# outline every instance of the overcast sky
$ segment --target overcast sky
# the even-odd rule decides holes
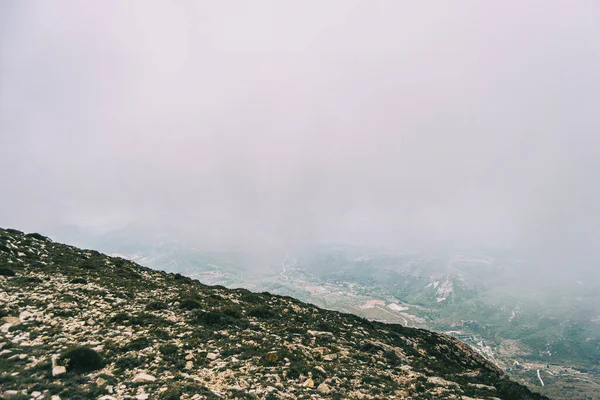
[[[400,245],[407,242],[453,242],[516,247],[564,261],[577,257],[594,263],[600,223],[600,3],[596,1],[330,1],[56,1],[3,1],[0,10],[0,226],[48,232],[62,225],[111,228],[137,222],[159,225],[194,236],[195,240],[243,241],[275,238],[283,243],[333,241]]]

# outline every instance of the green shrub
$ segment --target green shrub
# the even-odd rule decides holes
[[[41,278],[30,276],[23,278],[23,283],[31,284],[42,283],[43,281]]]
[[[30,233],[25,235],[26,237],[33,238],[40,240],[45,241],[48,239],[47,237],[42,235],[38,233]]]
[[[259,319],[271,319],[276,317],[276,315],[269,307],[265,305],[263,305],[255,307],[248,312],[248,315]]]
[[[185,299],[180,302],[180,308],[188,310],[192,310],[201,308],[202,307],[201,303],[196,300],[192,299]]]
[[[10,268],[6,267],[0,267],[0,276],[15,276],[16,274],[14,270]]]
[[[254,304],[263,304],[266,300],[266,299],[263,295],[251,292],[245,289],[238,289],[238,291],[240,295],[239,299],[247,303]]]
[[[143,364],[143,361],[137,358],[133,357],[120,357],[115,363],[115,367],[116,369],[125,370],[137,368]]]
[[[172,359],[177,357],[179,353],[179,348],[177,345],[171,344],[166,344],[161,346],[160,346],[159,350],[162,355],[166,358]]]
[[[70,372],[88,372],[103,368],[104,364],[104,361],[98,353],[92,349],[86,346],[81,346],[72,348],[61,355],[60,359],[65,362],[67,370]]]
[[[183,283],[190,284],[194,282],[194,280],[193,279],[183,275],[179,273],[175,273],[174,275],[173,273],[173,278],[177,281],[179,281]]]
[[[124,312],[120,312],[118,313],[109,319],[109,322],[114,323],[122,323],[130,320],[131,316],[130,314]]]
[[[146,307],[147,310],[155,310],[155,311],[159,310],[163,310],[168,308],[168,306],[165,302],[159,301],[156,301],[149,303]]]
[[[226,312],[215,310],[205,312],[203,311],[196,311],[192,317],[192,322],[196,324],[213,327],[221,327],[232,326],[245,327],[247,324],[247,320],[243,319],[241,314],[229,309]]]
[[[130,341],[127,345],[123,346],[123,351],[138,351],[148,347],[152,345],[152,340],[148,338],[144,337],[140,338],[137,338]]]

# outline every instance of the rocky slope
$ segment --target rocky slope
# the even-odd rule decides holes
[[[148,269],[126,260],[57,243],[40,235],[0,229],[0,396],[21,399],[315,399],[323,398],[342,399],[546,399],[509,379],[496,367],[458,340],[428,331],[372,322],[352,315],[325,310],[290,298],[202,284],[186,277]]]

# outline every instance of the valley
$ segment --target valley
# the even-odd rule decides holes
[[[266,260],[254,261],[250,255],[233,251],[204,251],[185,247],[176,249],[162,247],[118,254],[150,267],[181,273],[206,283],[286,295],[329,309],[355,314],[370,320],[428,329],[449,334],[463,341],[524,384],[555,399],[592,399],[600,396],[600,325],[596,319],[582,317],[597,311],[589,309],[600,302],[597,292],[580,282],[565,284],[561,290],[549,290],[541,285],[522,280],[518,272],[519,265],[525,261],[511,259],[504,255],[491,257],[483,255],[398,253],[346,246],[325,246],[299,252],[283,251]]]

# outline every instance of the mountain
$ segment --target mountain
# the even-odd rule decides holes
[[[199,279],[203,282],[291,296],[327,309],[351,313],[370,320],[428,329],[454,336],[470,345],[482,355],[507,372],[512,378],[536,391],[558,400],[587,400],[600,398],[600,308],[600,286],[592,279],[568,279],[545,281],[543,272],[527,265],[527,261],[506,250],[474,248],[399,252],[387,249],[342,245],[289,249],[277,248],[267,257],[232,249],[204,248],[164,239],[143,244],[121,239],[114,246],[110,235],[85,245],[121,255],[149,267],[162,269]]]
[[[0,229],[0,393],[4,398],[25,399],[282,399],[384,399],[548,399],[507,378],[506,374],[463,342],[446,335],[400,325],[369,321],[358,316],[323,309],[288,297],[206,285],[182,275],[146,268],[124,259],[57,243],[39,234]]]

